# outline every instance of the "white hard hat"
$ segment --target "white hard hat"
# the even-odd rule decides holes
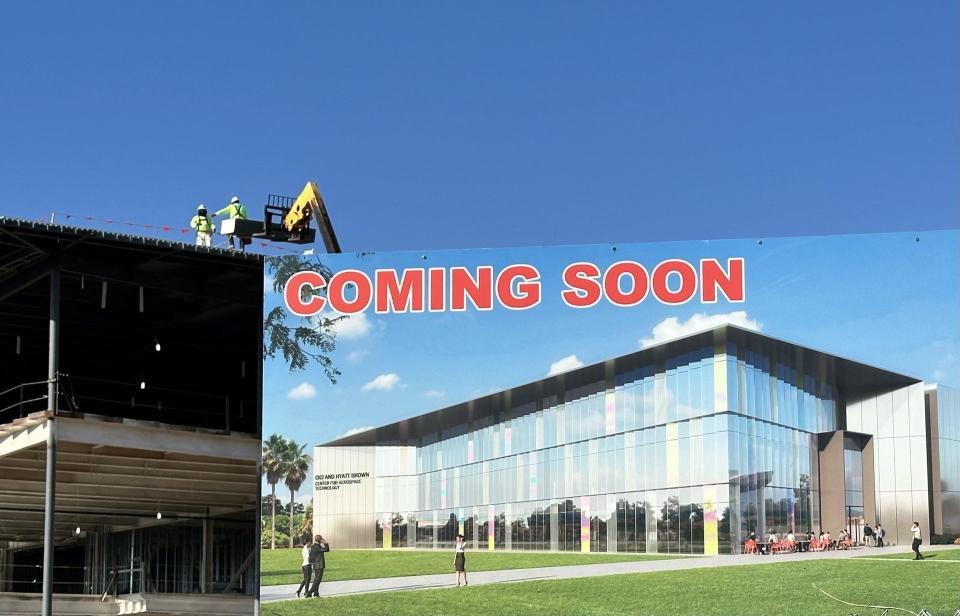
[[[205,204],[199,204],[197,208],[197,210],[201,210],[206,209]]]
[[[231,203],[235,203],[239,202],[239,198],[237,196],[233,196],[231,200]]]

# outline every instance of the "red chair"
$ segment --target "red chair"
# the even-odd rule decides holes
[[[758,550],[756,541],[752,540],[747,540],[744,544],[744,554],[757,554]]]

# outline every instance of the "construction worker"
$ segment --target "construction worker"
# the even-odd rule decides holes
[[[234,196],[228,205],[215,213],[215,216],[224,214],[228,215],[230,219],[239,219],[243,220],[247,219],[247,210],[240,202],[238,197]],[[230,249],[234,249],[234,238],[237,238],[237,244],[242,252],[246,248],[242,238],[233,234],[228,234],[227,239]]]
[[[212,247],[212,238],[214,230],[214,224],[211,216],[208,215],[206,208],[204,204],[200,204],[197,209],[197,214],[190,220],[190,227],[196,230],[196,246]]]

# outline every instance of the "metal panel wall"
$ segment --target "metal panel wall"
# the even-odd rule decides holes
[[[929,541],[929,475],[927,467],[927,436],[925,422],[924,383],[917,383],[906,387],[858,396],[848,396],[846,407],[847,430],[874,435],[875,486],[877,519],[866,523],[880,523],[886,530],[888,543],[908,546],[911,541],[910,528],[914,520],[920,523],[925,541]]]
[[[346,548],[373,548],[375,539],[374,490],[376,480],[375,465],[375,446],[326,446],[314,448],[314,511],[313,532],[322,534],[333,549]]]

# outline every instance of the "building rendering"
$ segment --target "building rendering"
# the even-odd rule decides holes
[[[103,232],[0,218],[0,613],[14,615],[211,614],[220,616],[255,613],[257,592],[258,512],[261,404],[263,262],[259,257]]]
[[[860,539],[864,523],[884,525],[888,542],[908,546],[912,521],[919,521],[924,534],[960,532],[960,391],[733,326],[723,326],[330,442],[315,449],[314,528],[338,547],[449,548],[459,532],[473,549],[716,554],[738,552],[749,533],[847,530]]]

